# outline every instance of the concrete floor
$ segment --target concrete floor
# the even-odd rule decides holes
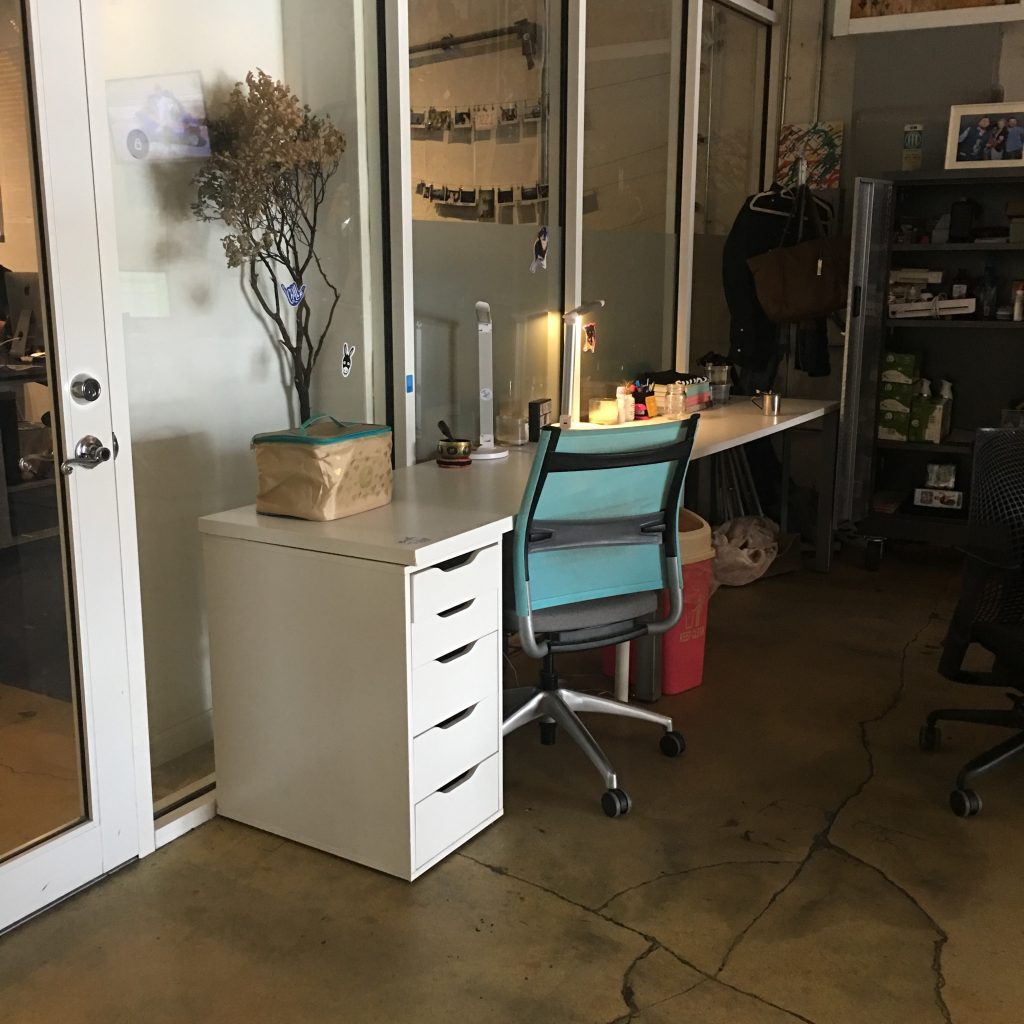
[[[599,779],[569,743],[540,748],[531,729],[507,741],[505,818],[412,886],[220,818],[0,940],[0,1022],[86,1024],[209,1022],[517,1021],[736,1024],[943,1024],[1017,1024],[1024,1016],[1021,764],[1010,764],[980,784],[986,808],[977,820],[959,821],[946,810],[946,796],[959,762],[1001,737],[997,730],[949,725],[943,752],[929,756],[917,751],[917,728],[926,709],[943,704],[1002,703],[1000,691],[976,691],[944,682],[935,673],[938,646],[957,586],[949,561],[914,552],[887,560],[877,575],[841,565],[829,579],[805,572],[722,593],[713,599],[706,683],[701,689],[662,702],[690,739],[684,759],[666,761],[644,729],[600,717],[592,723],[635,800],[629,817],[611,822],[598,810]]]

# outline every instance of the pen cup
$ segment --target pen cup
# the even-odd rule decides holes
[[[751,399],[752,403],[758,406],[763,415],[770,416],[776,416],[779,414],[781,405],[781,396],[777,393],[769,391],[770,392],[757,392],[756,396]]]

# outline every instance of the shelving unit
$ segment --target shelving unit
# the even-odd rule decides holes
[[[887,315],[888,272],[898,268],[942,270],[947,282],[960,272],[976,282],[990,269],[998,284],[997,306],[1012,306],[1012,282],[1024,280],[1024,244],[1005,242],[908,243],[895,241],[903,224],[924,235],[957,200],[969,198],[978,205],[977,227],[1007,226],[1007,201],[1024,201],[1024,178],[1016,170],[969,174],[937,172],[896,176],[890,181],[859,181],[853,248],[853,282],[859,297],[848,321],[848,347],[854,352],[852,380],[844,387],[849,423],[840,441],[840,493],[846,497],[837,504],[838,517],[850,519],[869,535],[954,545],[965,541],[974,433],[979,427],[1000,426],[1002,411],[1024,399],[1024,323],[971,317],[890,319]],[[943,378],[953,382],[952,433],[939,444],[877,439],[882,361],[886,352],[911,353],[920,357],[923,375],[937,385]],[[956,465],[957,489],[964,492],[964,509],[955,511],[913,506],[913,489],[927,485],[927,465],[936,461]],[[905,496],[896,512],[880,512],[873,508],[876,494]]]

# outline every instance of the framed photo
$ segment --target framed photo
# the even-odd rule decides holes
[[[836,0],[834,23],[834,32],[836,36],[888,31],[1004,22],[1024,20],[1024,4],[1019,0]]]
[[[945,169],[993,170],[1024,166],[1024,99],[1020,102],[960,105],[951,108],[946,150]]]

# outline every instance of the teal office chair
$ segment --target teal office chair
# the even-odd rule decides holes
[[[567,431],[547,426],[541,433],[539,447],[510,542],[511,585],[506,585],[506,603],[515,602],[506,611],[506,630],[518,632],[525,654],[544,661],[538,686],[505,690],[503,735],[539,718],[542,743],[553,743],[559,725],[575,740],[602,776],[607,787],[600,803],[609,817],[627,814],[632,802],[597,742],[576,715],[578,711],[611,714],[656,724],[662,728],[661,751],[672,758],[685,750],[683,735],[673,730],[672,719],[628,704],[563,688],[553,664],[556,652],[589,650],[665,632],[678,622],[682,611],[682,584],[678,553],[678,513],[685,477],[699,417],[645,426]],[[662,593],[667,593],[667,614],[655,619]]]

